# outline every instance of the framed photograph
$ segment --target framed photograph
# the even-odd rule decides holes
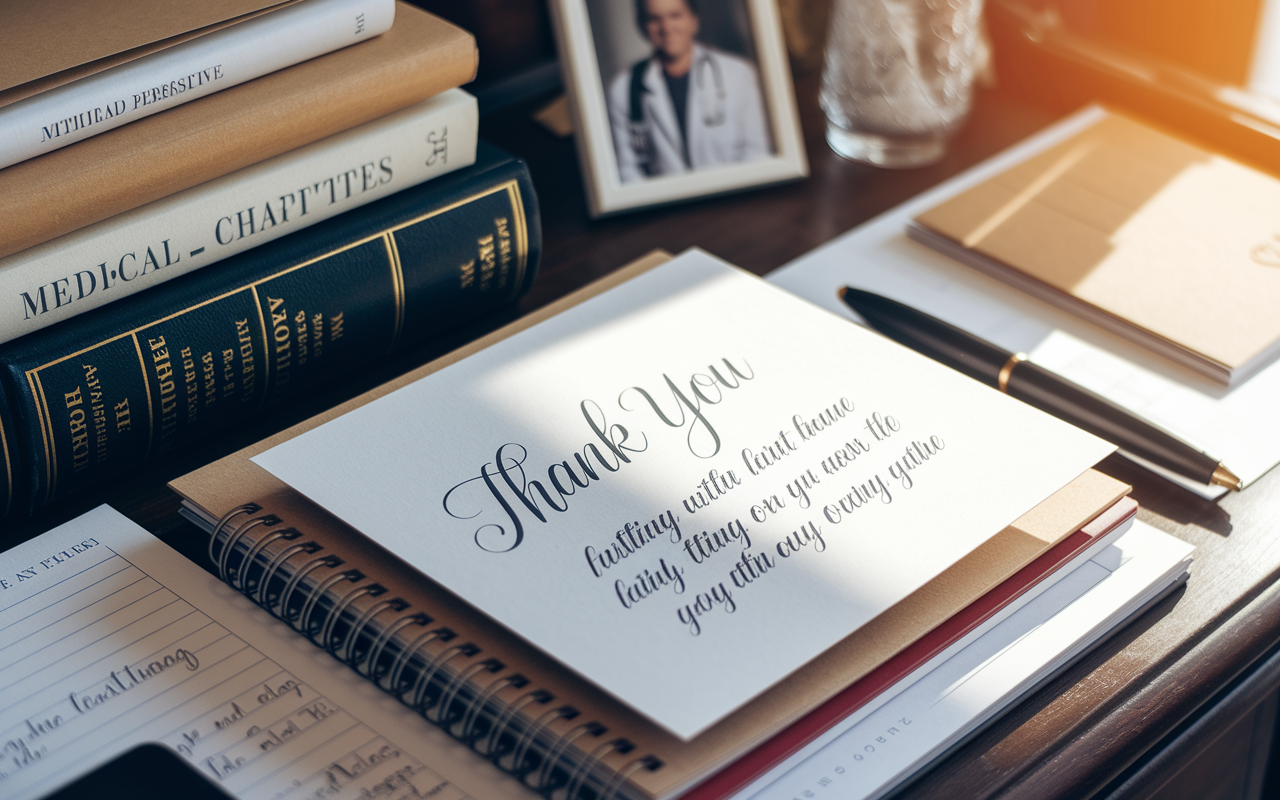
[[[596,217],[657,204],[670,203],[805,177],[808,170],[778,12],[774,0],[552,0],[551,6],[591,214]]]

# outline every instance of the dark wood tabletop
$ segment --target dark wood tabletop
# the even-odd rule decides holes
[[[1280,671],[1271,658],[1280,640],[1280,474],[1271,473],[1241,493],[1209,503],[1115,456],[1100,467],[1132,485],[1145,521],[1198,546],[1188,584],[1148,611],[905,789],[908,797],[983,798],[1078,798],[1104,792],[1143,798],[1167,782],[1165,793],[1178,789],[1177,771],[1218,741],[1280,686]],[[540,198],[545,249],[538,280],[513,314],[529,312],[657,247],[676,252],[695,245],[761,275],[1027,136],[1055,119],[1056,113],[996,90],[979,91],[971,117],[940,164],[916,170],[890,171],[853,164],[836,157],[825,144],[815,75],[796,79],[811,176],[800,182],[597,221],[589,220],[572,140],[556,138],[529,120],[532,103],[508,109],[483,120],[480,135],[528,160]],[[253,422],[63,501],[32,520],[7,523],[4,545],[11,545],[106,501],[195,559],[201,551],[199,532],[177,517],[177,500],[164,486],[168,480],[307,417],[433,357],[507,320],[509,316],[486,320],[444,341],[418,347]],[[1224,761],[1221,770],[1243,769]]]

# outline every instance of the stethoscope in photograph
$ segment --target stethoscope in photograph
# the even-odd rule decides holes
[[[710,68],[712,73],[716,99],[713,112],[704,112],[703,121],[705,127],[718,127],[725,124],[727,118],[726,111],[726,95],[723,75],[720,65],[708,55],[704,56],[694,68],[695,73],[694,80],[700,92],[703,88],[706,69]]]
[[[644,120],[643,100],[644,94],[650,91],[644,85],[645,74],[649,65],[648,59],[634,65],[631,72],[629,86],[629,138],[632,149],[641,162],[641,166],[648,174],[653,144],[649,125]],[[706,75],[709,69],[714,90],[715,102],[710,110],[703,109],[701,121],[704,127],[713,128],[722,126],[727,122],[726,93],[723,73],[720,65],[705,52],[693,66],[693,83],[698,92],[703,92],[706,84]]]

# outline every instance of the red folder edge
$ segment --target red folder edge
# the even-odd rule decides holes
[[[1069,536],[941,625],[770,739],[681,796],[679,800],[720,800],[740,790],[972,631],[1021,595],[1055,572],[1090,546],[1096,538],[1110,532],[1136,515],[1138,503],[1125,496],[1077,532]]]

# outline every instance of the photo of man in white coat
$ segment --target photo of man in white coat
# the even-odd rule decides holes
[[[636,22],[654,50],[651,56],[615,76],[608,89],[608,108],[621,182],[626,183],[650,177],[683,173],[713,166],[742,163],[766,158],[773,150],[756,67],[746,59],[698,43],[699,19],[694,0],[636,0]]]

